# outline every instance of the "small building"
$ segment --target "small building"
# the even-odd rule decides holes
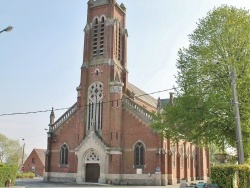
[[[24,167],[24,172],[32,172],[39,176],[44,176],[45,164],[45,156],[46,150],[44,149],[33,149],[33,150],[25,161],[23,165]]]

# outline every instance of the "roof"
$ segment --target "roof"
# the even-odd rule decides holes
[[[46,150],[44,149],[34,149],[34,150],[37,154],[43,164],[44,166],[45,164],[45,156]]]
[[[132,91],[135,95],[138,98],[151,105],[156,108],[157,106],[157,99],[154,98],[134,85],[128,82],[128,89]]]

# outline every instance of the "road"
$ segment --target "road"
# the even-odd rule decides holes
[[[59,187],[66,187],[70,188],[77,187],[90,187],[94,188],[107,187],[113,187],[111,188],[120,187],[127,187],[134,188],[132,187],[141,188],[145,188],[145,186],[139,186],[123,185],[118,185],[100,184],[83,184],[69,183],[65,183],[47,182],[43,182],[43,179],[41,178],[36,178],[32,179],[27,179],[21,180],[23,179],[17,179],[14,187],[12,188],[26,188],[45,187],[54,187],[52,188]],[[148,188],[160,188],[164,187],[171,188],[178,188],[181,186],[178,184],[174,185],[160,186],[146,186]]]
[[[14,187],[17,188],[21,188],[25,187],[25,188],[42,187],[75,187],[99,187],[97,188],[104,187],[108,187],[107,185],[95,184],[82,184],[70,183],[66,183],[48,182],[43,182],[43,179],[41,178],[35,178],[33,179],[27,179],[21,180],[23,179],[17,179]]]

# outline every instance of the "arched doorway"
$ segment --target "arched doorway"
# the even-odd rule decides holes
[[[86,156],[85,161],[86,166],[85,164],[85,168],[86,171],[85,175],[85,181],[88,182],[92,182],[97,183],[99,182],[100,174],[100,158],[97,152],[93,150],[90,150]]]

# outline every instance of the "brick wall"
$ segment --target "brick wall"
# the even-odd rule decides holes
[[[24,167],[24,172],[33,172],[38,175],[41,176],[45,175],[44,174],[45,169],[44,162],[43,160],[43,163],[34,149],[25,161],[23,165]],[[45,153],[44,154],[45,156]]]
[[[161,162],[160,155],[155,152],[160,148],[161,148],[161,139],[159,135],[154,133],[153,132],[149,125],[147,125],[136,116],[125,109],[123,109],[123,115],[122,138],[122,144],[124,153],[123,154],[123,173],[126,174],[130,174],[130,173],[134,174],[136,173],[136,169],[134,167],[134,146],[138,141],[142,142],[145,146],[146,147],[145,156],[145,169],[144,167],[142,173],[155,173],[156,166],[157,167],[161,167]]]

